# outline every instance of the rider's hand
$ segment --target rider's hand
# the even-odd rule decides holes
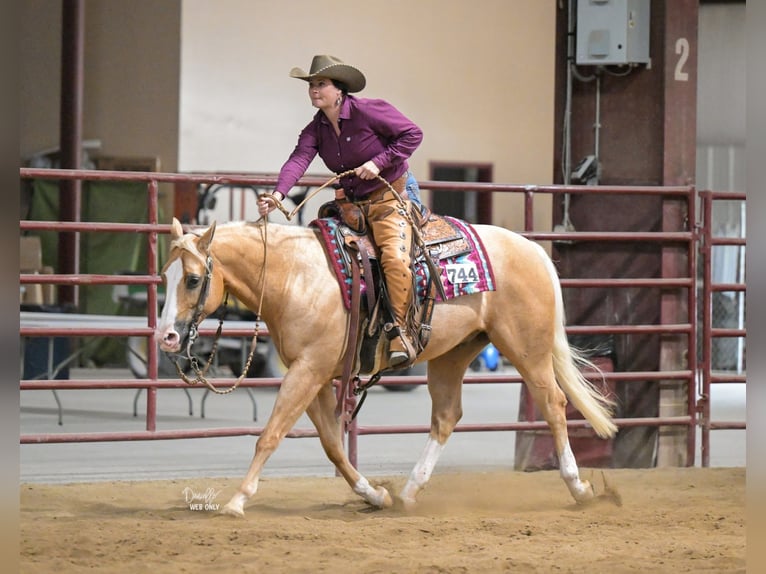
[[[365,163],[361,166],[355,168],[354,172],[360,179],[367,180],[377,177],[381,170],[370,160]]]
[[[259,196],[257,203],[259,213],[261,217],[265,217],[277,207],[277,200],[281,201],[284,197],[281,192],[276,191],[271,194],[266,194]]]

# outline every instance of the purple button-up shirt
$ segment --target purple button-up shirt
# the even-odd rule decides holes
[[[380,170],[380,176],[392,183],[408,171],[407,160],[422,141],[422,130],[391,105],[381,99],[365,99],[347,95],[344,99],[339,115],[340,136],[336,135],[333,126],[321,110],[316,113],[313,119],[300,133],[297,145],[281,169],[275,189],[285,196],[305,172],[318,153],[330,171],[338,173],[357,168],[371,159]],[[340,183],[349,198],[361,199],[382,185],[379,179],[363,180],[353,174],[340,179]]]

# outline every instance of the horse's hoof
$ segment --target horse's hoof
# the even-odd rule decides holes
[[[388,490],[385,487],[381,486],[376,489],[378,497],[378,502],[377,506],[381,508],[391,508],[393,505],[393,499]]]
[[[227,503],[220,512],[222,515],[235,516],[233,517],[244,518],[244,510],[240,507]]]
[[[591,501],[595,498],[595,490],[593,485],[587,480],[582,480],[580,486],[580,487],[574,497],[578,504],[585,504]]]

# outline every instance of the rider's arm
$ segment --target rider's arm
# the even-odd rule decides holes
[[[311,163],[316,156],[318,152],[317,122],[315,117],[299,134],[298,141],[293,151],[281,168],[275,187],[275,193],[281,194],[281,199],[284,199],[292,188],[305,173]]]
[[[388,166],[406,161],[419,146],[423,138],[422,130],[413,122],[405,116],[394,106],[383,100],[370,99],[364,101],[364,112],[371,127],[379,134],[386,137],[387,142],[384,149],[371,159],[377,168],[381,171]]]

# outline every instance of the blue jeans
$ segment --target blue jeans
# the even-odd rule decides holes
[[[420,196],[420,191],[418,183],[414,176],[411,172],[408,172],[408,177],[406,183],[406,189],[409,198],[412,203],[422,212],[423,208],[422,202]]]

